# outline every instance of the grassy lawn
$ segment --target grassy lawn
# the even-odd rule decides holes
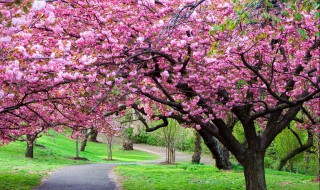
[[[135,189],[144,190],[164,190],[168,189],[173,190],[179,190],[183,189],[188,190],[205,190],[209,189],[214,190],[234,190],[238,189],[245,190],[245,184],[243,174],[241,170],[237,171],[220,171],[212,166],[204,165],[195,165],[184,163],[176,165],[136,165],[116,166],[116,172],[123,177],[122,184],[125,190],[137,190]],[[319,184],[310,180],[316,177],[292,173],[267,170],[266,173],[266,177],[268,189],[273,190],[319,190]]]
[[[29,190],[38,185],[43,177],[47,176],[49,172],[58,168],[69,165],[84,164],[99,162],[106,163],[110,163],[110,161],[103,160],[107,157],[107,152],[106,145],[102,143],[94,143],[88,142],[88,144],[85,152],[80,152],[80,157],[85,157],[91,161],[77,161],[70,158],[75,157],[75,141],[68,138],[63,135],[58,134],[54,134],[54,137],[50,137],[44,136],[38,139],[37,143],[45,146],[47,148],[35,147],[34,159],[26,159],[24,155],[26,147],[26,142],[13,142],[8,145],[0,147],[0,190]],[[113,151],[113,158],[116,160],[111,162],[133,162],[145,160],[150,160],[158,158],[158,157],[149,153],[138,151],[122,151],[119,146],[114,146]]]

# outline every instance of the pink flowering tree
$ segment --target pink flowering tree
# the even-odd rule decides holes
[[[107,160],[113,160],[112,147],[113,142],[114,138],[115,137],[120,135],[120,131],[123,126],[120,126],[120,122],[116,122],[117,118],[109,118],[111,117],[106,118],[100,117],[102,118],[98,120],[97,125],[99,126],[98,128],[98,132],[104,135],[105,138],[107,143],[107,156],[108,154]]]
[[[126,107],[132,107],[150,119],[161,119],[163,123],[147,130],[151,131],[168,125],[168,118],[176,119],[180,124],[195,127],[210,149],[218,155],[215,139],[219,140],[236,158],[243,165],[247,190],[266,189],[264,170],[264,153],[275,137],[295,119],[303,120],[302,128],[308,128],[318,133],[319,128],[319,56],[319,4],[315,1],[248,1],[174,0],[72,1],[39,2],[24,18],[22,14],[2,14],[11,18],[13,25],[3,29],[0,34],[8,34],[1,39],[4,63],[1,70],[19,65],[21,74],[13,74],[15,78],[25,79],[28,73],[43,74],[49,76],[39,78],[44,87],[51,86],[44,82],[57,82],[50,85],[59,84],[68,79],[71,85],[63,88],[73,96],[77,97],[81,94],[92,94],[93,110],[103,105],[106,111],[111,113]],[[243,145],[232,133],[232,127],[235,122],[241,122],[246,140]],[[5,110],[11,105],[2,103],[0,109]],[[14,97],[23,95],[25,93],[17,92]],[[16,86],[15,90],[23,89],[23,86]],[[34,69],[39,72],[25,72]],[[3,94],[12,94],[5,90]]]
[[[77,131],[84,129],[91,124],[91,117],[95,114],[90,115],[91,109],[95,104],[95,98],[99,98],[103,94],[96,91],[95,87],[91,87],[91,84],[95,82],[95,76],[87,72],[84,74],[85,67],[72,65],[71,54],[70,50],[71,46],[70,42],[65,42],[62,37],[51,36],[52,32],[41,29],[42,33],[36,28],[42,26],[42,23],[51,24],[54,17],[53,11],[54,7],[49,5],[44,1],[1,1],[0,20],[1,24],[0,37],[0,58],[1,62],[0,67],[0,118],[2,122],[0,129],[0,133],[1,141],[5,143],[16,139],[25,134],[36,133],[44,128],[70,127]],[[104,85],[102,84],[96,87],[100,89]],[[28,125],[20,125],[20,123],[28,123]]]

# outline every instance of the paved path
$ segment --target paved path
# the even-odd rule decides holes
[[[153,146],[148,145],[144,144],[134,144],[134,148],[135,150],[139,150],[155,154],[159,156],[160,156],[160,158],[156,160],[140,162],[143,163],[157,163],[164,162],[165,160],[165,154],[166,150],[165,147]],[[191,162],[192,156],[192,154],[176,151],[175,155],[176,161],[177,162]],[[212,165],[215,163],[213,159],[208,156],[201,155],[201,163]]]
[[[89,164],[85,165],[79,165],[66,167],[58,170],[54,172],[44,181],[42,185],[36,188],[35,190],[115,190],[119,189],[115,180],[112,170],[116,164]],[[165,161],[165,148],[163,147],[152,146],[143,144],[134,144],[134,149],[152,153],[161,157],[157,160],[147,161],[142,161],[135,164],[153,164],[160,163]],[[176,162],[191,162],[191,154],[188,154],[176,151]],[[202,156],[201,162],[207,164],[214,164],[214,160],[208,157]],[[102,138],[98,140],[103,141]]]
[[[88,164],[86,165],[79,165],[67,167],[61,169],[56,171],[47,179],[45,181],[41,186],[34,190],[114,190],[118,189],[112,174],[112,169],[114,166],[114,164]]]

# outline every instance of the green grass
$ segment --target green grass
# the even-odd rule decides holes
[[[234,190],[238,189],[245,190],[245,183],[242,171],[220,171],[212,166],[204,165],[195,165],[183,163],[176,165],[135,165],[117,166],[115,171],[121,176],[123,177],[122,184],[125,190],[133,190],[137,189],[142,190],[166,190],[164,189],[177,190],[183,189],[190,190],[204,190],[208,189],[213,190]],[[266,170],[266,175],[267,185],[269,190],[319,190],[319,184],[310,180],[315,176],[310,176],[270,170]]]
[[[80,152],[79,156],[89,159],[89,161],[72,160],[71,158],[75,157],[75,141],[68,138],[60,134],[54,134],[54,137],[43,136],[37,140],[37,144],[43,145],[47,148],[35,147],[33,160],[24,157],[26,146],[26,142],[13,142],[8,145],[0,147],[0,190],[29,190],[38,185],[43,177],[47,176],[49,172],[64,166],[80,164],[86,164],[100,162],[104,163],[127,162],[132,162],[155,159],[159,157],[152,154],[139,151],[124,151],[120,149],[120,146],[113,145],[113,157],[116,161],[108,161],[104,160],[107,156],[107,152],[106,145],[102,143],[94,143],[88,142],[85,152]]]

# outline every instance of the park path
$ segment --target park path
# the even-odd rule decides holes
[[[113,175],[112,170],[115,165],[113,164],[86,164],[88,165],[83,165],[69,166],[58,170],[54,172],[45,180],[43,184],[34,189],[36,190],[115,190],[119,188],[116,183]]]
[[[107,164],[101,163],[99,164],[91,164],[71,166],[66,167],[58,170],[52,173],[39,187],[35,188],[35,190],[116,190],[120,189],[116,181],[115,175],[113,173],[113,167],[120,164]],[[135,164],[154,164],[161,163],[165,161],[165,147],[152,146],[144,144],[134,144],[134,149],[143,151],[155,154],[159,156],[159,158],[155,160],[147,161],[142,161]],[[176,152],[176,162],[190,162],[193,155],[177,151]],[[214,164],[213,159],[202,155],[201,162],[207,164]],[[117,144],[121,143],[120,139],[116,139],[115,143]],[[98,138],[98,140],[103,142],[103,138]]]
[[[156,160],[148,161],[147,161],[140,162],[145,164],[150,163],[159,163],[164,162],[166,158],[165,155],[166,151],[165,147],[154,146],[143,144],[134,144],[134,148],[135,150],[139,150],[155,154],[159,156],[160,158]],[[175,155],[176,161],[177,162],[191,162],[192,156],[192,154],[176,151]],[[201,163],[212,165],[214,165],[214,160],[208,156],[203,156],[202,154],[201,159]]]

